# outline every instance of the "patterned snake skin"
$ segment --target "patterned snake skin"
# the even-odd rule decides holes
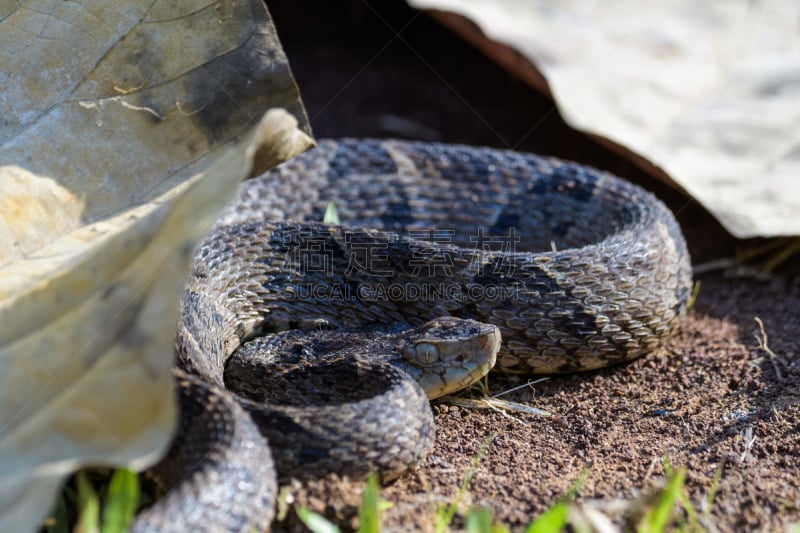
[[[343,336],[331,341],[316,338],[369,327],[389,328],[361,336],[370,339],[447,316],[471,320],[456,326],[477,331],[483,322],[496,325],[503,337],[495,368],[512,373],[548,373],[590,370],[633,359],[660,346],[687,305],[692,282],[688,253],[678,225],[667,208],[652,195],[613,176],[577,164],[526,154],[472,147],[373,140],[321,141],[317,148],[241,186],[238,198],[222,215],[210,237],[199,247],[184,300],[178,340],[182,410],[181,427],[169,459],[155,471],[169,486],[182,479],[164,500],[140,516],[133,530],[204,530],[245,531],[267,527],[272,516],[276,477],[265,440],[271,440],[280,477],[324,470],[359,473],[376,468],[391,477],[419,461],[427,452],[433,430],[429,407],[417,384],[391,364],[375,367],[353,354]],[[294,396],[288,399],[275,392],[296,388],[311,398],[307,403],[329,415],[351,401],[352,383],[375,385],[374,402],[342,423],[324,425],[325,447],[320,436],[308,437],[300,415],[308,406]],[[252,381],[254,359],[259,370],[274,363],[269,346],[237,348],[249,338],[293,330],[277,344],[288,348],[294,379],[277,372]],[[397,350],[421,363],[442,357],[433,340]],[[343,468],[333,458],[370,455],[369,464]],[[321,224],[329,201],[336,206],[341,227]],[[356,445],[342,444],[374,430],[376,441]],[[327,357],[331,347],[343,347],[348,357]],[[475,346],[496,345],[492,332]],[[351,361],[335,370],[327,365],[332,359]],[[447,383],[451,376],[440,370],[433,382]],[[295,364],[306,358],[317,361],[299,371]],[[387,402],[403,405],[399,411],[383,411]],[[260,407],[263,402],[281,404],[280,409]],[[234,371],[230,361],[245,360]],[[478,377],[461,377],[460,385]]]

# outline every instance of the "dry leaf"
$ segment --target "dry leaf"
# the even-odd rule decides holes
[[[306,118],[268,14],[260,1],[214,3],[192,2],[64,2],[54,1],[0,7],[0,115],[0,317],[0,531],[34,530],[49,509],[63,477],[85,464],[124,465],[140,470],[155,461],[167,446],[175,416],[171,371],[178,302],[194,243],[234,192],[237,182],[250,173],[257,152],[260,166],[273,165],[309,147]]]
[[[800,131],[800,42],[796,21],[800,20],[800,4],[794,0],[699,2],[691,0],[669,0],[653,3],[619,0],[600,2],[501,0],[408,0],[415,7],[458,13],[468,17],[490,40],[514,48],[542,72],[565,120],[576,128],[605,137],[640,155],[662,169],[711,211],[730,232],[740,238],[760,236],[800,235]],[[462,33],[515,71],[527,71],[519,57],[501,50],[476,33],[476,27],[445,16]],[[536,83],[534,74],[526,77]]]

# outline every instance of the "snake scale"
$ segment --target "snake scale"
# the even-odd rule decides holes
[[[559,373],[594,369],[633,359],[660,346],[686,307],[692,283],[688,251],[672,213],[650,193],[604,172],[556,159],[495,149],[401,141],[344,139],[323,141],[313,150],[241,185],[237,198],[221,215],[210,235],[198,247],[182,304],[177,340],[181,421],[168,459],[154,469],[154,476],[172,489],[155,505],[138,516],[133,531],[245,531],[266,529],[272,518],[277,478],[316,476],[329,470],[355,476],[377,469],[388,479],[420,461],[430,449],[434,428],[427,399],[470,384],[495,364],[502,371],[516,373]],[[329,201],[335,205],[341,225],[321,224]]]

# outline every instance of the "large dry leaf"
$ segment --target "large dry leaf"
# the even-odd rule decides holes
[[[171,372],[177,307],[193,245],[233,193],[238,180],[292,156],[309,147],[312,140],[297,128],[297,118],[309,129],[284,56],[261,0],[246,2],[65,2],[54,0],[0,5],[0,214],[0,531],[33,531],[50,506],[62,478],[84,464],[125,465],[139,470],[162,455],[170,437],[175,416]],[[272,105],[291,111],[276,110],[264,113]]]
[[[413,6],[463,14],[476,24],[489,39],[515,49],[541,70],[565,119],[574,127],[606,137],[659,166],[712,212],[737,237],[800,235],[800,93],[800,41],[798,30],[800,3],[795,0],[721,1],[668,0],[646,3],[630,0],[610,0],[602,2],[503,0],[408,0]],[[445,19],[513,70],[524,71],[526,61],[488,42],[475,32],[475,27],[444,15]]]

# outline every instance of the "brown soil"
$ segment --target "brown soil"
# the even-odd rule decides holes
[[[555,377],[503,397],[551,412],[551,417],[489,411],[446,405],[434,405],[438,431],[434,453],[414,472],[383,489],[381,497],[395,504],[383,515],[385,530],[431,530],[432,506],[452,502],[482,443],[492,437],[459,508],[489,505],[498,521],[518,530],[565,493],[585,469],[589,475],[577,492],[577,501],[623,523],[620,508],[631,512],[631,501],[657,490],[664,478],[663,459],[686,470],[686,493],[699,514],[713,489],[714,472],[722,472],[706,526],[711,531],[781,531],[800,520],[800,369],[795,360],[800,354],[800,284],[793,266],[780,273],[758,280],[751,276],[730,278],[720,271],[697,277],[702,284],[696,304],[664,349],[626,365],[596,372]],[[695,263],[732,255],[736,243],[700,206],[564,124],[551,101],[505,72],[423,14],[419,15],[399,2],[268,2],[318,137],[365,136],[417,138],[497,146],[556,155],[610,170],[654,191],[672,207],[684,229]],[[329,480],[293,490],[295,499],[350,526],[363,483]],[[521,381],[492,375],[489,392],[498,393]],[[762,319],[772,354],[758,346],[756,316]],[[452,525],[460,528],[463,519],[458,516]]]

